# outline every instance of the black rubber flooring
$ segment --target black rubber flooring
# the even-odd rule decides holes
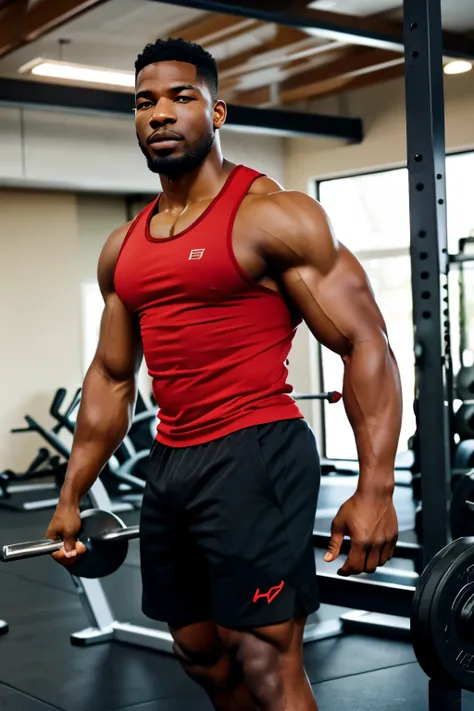
[[[46,711],[50,709],[71,711],[211,711],[206,695],[189,680],[173,657],[153,651],[115,643],[86,647],[75,647],[70,644],[70,634],[90,625],[69,575],[50,559],[43,557],[0,566],[0,619],[5,619],[10,625],[10,633],[0,638],[0,711]],[[304,652],[306,669],[321,711],[376,711],[393,710],[428,711],[428,681],[416,662],[411,645],[406,642],[352,635],[346,635],[306,645]],[[120,620],[153,627],[161,627],[143,616],[140,610],[141,585],[137,542],[132,540],[126,565],[103,582],[116,618]],[[1,510],[0,515],[0,544],[42,537],[52,511],[23,513]],[[322,491],[320,504],[327,508],[347,498],[353,483],[348,481],[346,487]],[[397,507],[401,520],[410,521],[413,515],[410,490],[397,492]],[[340,609],[324,606],[316,617],[324,619],[338,616]],[[465,694],[463,711],[474,711],[474,694]],[[138,511],[120,515],[128,524],[138,522]],[[323,530],[328,517],[317,522]]]

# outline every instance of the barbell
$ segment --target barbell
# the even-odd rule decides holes
[[[420,665],[429,677],[443,682],[448,685],[474,691],[474,536],[455,540],[435,555],[420,577],[417,587],[413,589],[411,624],[414,651]],[[81,527],[77,538],[84,543],[86,550],[69,569],[73,575],[86,578],[96,578],[110,575],[122,565],[127,554],[129,540],[139,537],[139,526],[128,527],[113,513],[92,508],[81,514]],[[7,562],[50,554],[61,549],[62,541],[48,539],[3,546],[1,560]]]
[[[127,527],[123,521],[112,512],[95,509],[90,509],[81,513],[81,526],[77,538],[86,546],[86,552],[78,556],[70,570],[75,576],[85,578],[103,578],[113,573],[124,563],[128,550],[128,541],[139,537],[139,526]],[[2,562],[10,562],[33,557],[51,554],[60,550],[63,546],[63,540],[43,539],[3,546],[1,557]]]

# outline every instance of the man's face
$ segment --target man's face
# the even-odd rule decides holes
[[[136,85],[136,128],[139,145],[147,160],[148,166],[151,171],[176,178],[197,168],[209,154],[214,144],[216,127],[220,127],[218,118],[216,123],[214,105],[207,85],[198,78],[196,66],[188,63],[172,61],[164,61],[146,66],[138,75]]]

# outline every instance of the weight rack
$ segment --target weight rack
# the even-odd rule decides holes
[[[407,145],[410,209],[410,244],[413,302],[413,315],[417,393],[417,425],[419,439],[423,517],[423,554],[425,566],[450,540],[448,506],[451,496],[450,485],[453,444],[451,432],[453,379],[450,338],[448,280],[449,262],[447,246],[445,112],[443,74],[443,48],[441,0],[403,0],[404,18]],[[429,682],[429,711],[452,711],[461,709],[461,689],[448,687],[432,678]]]

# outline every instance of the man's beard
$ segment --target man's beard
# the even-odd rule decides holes
[[[169,155],[151,156],[147,147],[143,145],[137,135],[140,148],[146,158],[149,170],[155,173],[165,175],[171,179],[176,179],[191,172],[200,166],[211,152],[215,142],[215,134],[212,132],[202,137],[199,143],[197,143],[184,154],[180,156],[174,156],[171,152]]]

